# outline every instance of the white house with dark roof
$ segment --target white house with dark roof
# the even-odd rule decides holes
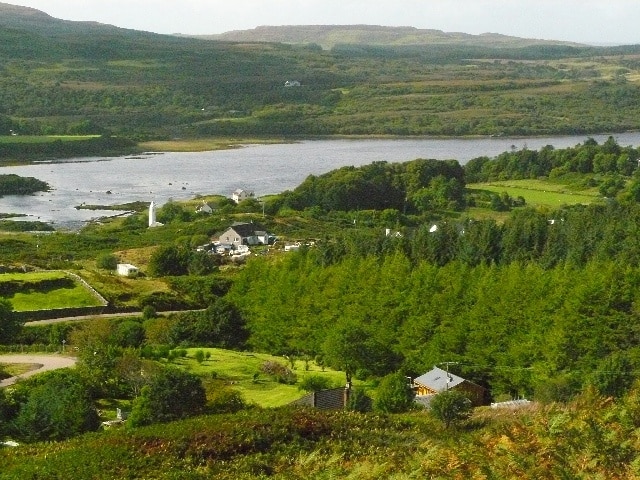
[[[222,244],[230,244],[235,246],[242,245],[269,245],[275,237],[267,232],[265,228],[261,225],[256,223],[251,222],[249,223],[235,223],[230,227],[218,236],[218,242]]]

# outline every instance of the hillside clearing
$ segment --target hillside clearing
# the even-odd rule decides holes
[[[481,190],[488,191],[499,194],[505,192],[510,196],[515,198],[522,196],[525,200],[527,205],[538,206],[557,207],[563,205],[588,204],[602,201],[602,197],[600,196],[595,188],[576,191],[572,191],[568,186],[540,180],[525,179],[527,180],[514,180],[496,181],[487,183],[467,184],[468,189],[473,191]]]

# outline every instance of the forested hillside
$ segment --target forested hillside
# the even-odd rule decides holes
[[[342,43],[325,52],[313,45],[288,45],[277,43],[208,41],[160,35],[83,22],[62,22],[39,12],[1,4],[0,27],[0,134],[97,134],[111,133],[136,139],[200,136],[399,135],[524,135],[623,131],[640,127],[640,49],[636,46],[606,48],[506,42],[497,47],[481,42],[441,41],[420,45],[369,45]],[[285,87],[288,80],[295,86]]]

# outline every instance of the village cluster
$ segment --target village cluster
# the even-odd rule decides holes
[[[277,236],[267,231],[265,227],[252,221],[250,222],[236,222],[224,231],[214,235],[209,243],[197,247],[196,251],[209,253],[213,255],[228,256],[234,263],[243,261],[252,253],[250,247],[255,246],[273,246],[279,240]],[[139,275],[139,269],[135,265],[122,263],[117,265],[117,273],[122,276],[133,277]],[[245,200],[256,197],[254,192],[237,188],[231,195],[232,200],[237,204]],[[157,221],[157,204],[152,201],[149,206],[148,223],[148,228],[155,228],[164,225]],[[299,250],[301,242],[286,243],[282,248],[285,252]],[[214,212],[210,205],[203,201],[201,205],[197,208],[197,212],[206,213]]]

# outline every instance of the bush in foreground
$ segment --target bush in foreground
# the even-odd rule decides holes
[[[133,427],[176,420],[199,414],[203,411],[206,403],[205,391],[200,379],[196,376],[174,367],[161,370],[152,378],[149,384],[142,388],[140,396],[134,401],[132,411],[127,423]]]

